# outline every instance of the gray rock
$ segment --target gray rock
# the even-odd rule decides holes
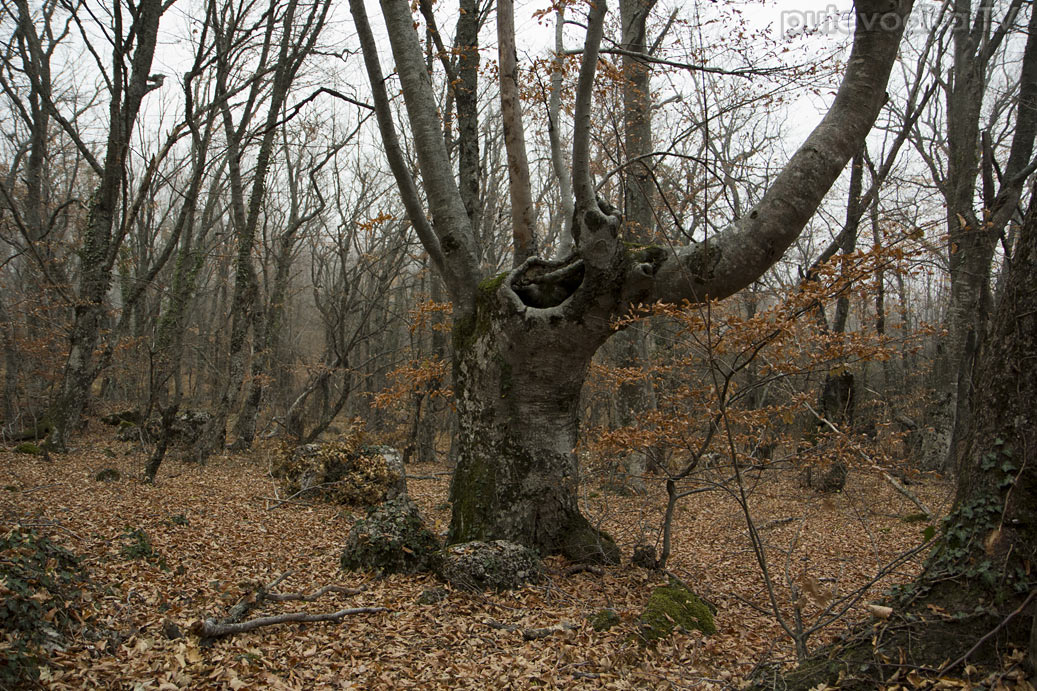
[[[449,546],[444,552],[439,573],[444,580],[461,589],[477,591],[491,589],[496,591],[518,588],[528,583],[538,581],[542,575],[542,565],[539,555],[529,548],[503,540],[490,542],[473,541]]]

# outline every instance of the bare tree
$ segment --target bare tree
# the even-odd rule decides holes
[[[434,98],[407,2],[384,0],[382,7],[433,220],[429,225],[410,177],[400,163],[397,137],[388,112],[381,68],[362,2],[349,3],[361,38],[385,147],[412,220],[446,284],[454,306],[454,373],[460,428],[460,456],[452,485],[453,515],[450,540],[503,537],[579,559],[616,560],[619,550],[584,518],[577,507],[578,466],[575,455],[578,397],[592,355],[613,334],[611,320],[639,302],[727,297],[752,282],[775,261],[799,233],[870,128],[884,101],[884,87],[893,63],[910,3],[857,2],[858,28],[844,81],[830,110],[753,210],[708,242],[671,251],[657,246],[629,252],[619,236],[620,218],[613,208],[597,199],[589,165],[590,111],[596,66],[606,9],[604,2],[593,5],[577,93],[573,155],[576,218],[573,256],[557,262],[533,257],[499,277],[481,280],[471,228],[444,150]]]
[[[247,337],[259,317],[257,303],[258,283],[252,257],[267,189],[267,179],[279,124],[292,85],[306,60],[311,56],[331,5],[325,1],[305,6],[294,0],[273,0],[258,18],[263,34],[254,70],[269,75],[269,81],[252,81],[244,104],[236,114],[226,95],[236,88],[231,81],[241,64],[252,57],[241,38],[255,30],[249,4],[240,6],[209,4],[215,38],[217,73],[216,86],[227,144],[231,195],[231,216],[236,243],[233,293],[231,299],[231,330],[228,348],[228,367],[218,386],[218,400],[213,417],[195,444],[193,453],[196,460],[204,460],[223,444],[228,417],[238,400],[248,358]],[[258,144],[247,203],[244,174],[245,150],[253,135],[253,127],[263,100],[267,105],[258,134]],[[258,388],[252,395],[261,395]]]
[[[1037,82],[1037,47],[1032,38],[1037,27],[1037,18],[1032,9],[1027,30],[1029,36],[1020,65],[1020,77],[1014,131],[1007,159],[999,166],[990,137],[981,124],[994,63],[1016,31],[1023,5],[1019,0],[1004,3],[982,0],[975,6],[970,0],[955,0],[948,25],[953,59],[945,75],[939,63],[933,69],[946,97],[945,131],[938,132],[939,145],[931,148],[918,127],[913,139],[946,203],[947,257],[951,287],[946,323],[948,333],[937,360],[935,376],[936,401],[930,422],[935,431],[924,450],[924,465],[947,469],[954,458],[954,441],[966,430],[970,416],[975,362],[985,339],[992,302],[990,285],[992,257],[1008,223],[1017,212],[1018,203],[1031,169],[1031,158],[1037,126]],[[1004,7],[1001,17],[995,16],[995,10]]]
[[[107,294],[111,285],[112,270],[127,229],[126,223],[116,223],[120,213],[119,201],[125,193],[124,184],[130,136],[146,94],[162,85],[164,76],[150,74],[160,19],[168,5],[159,0],[142,0],[131,8],[124,8],[120,1],[110,8],[111,26],[107,28],[111,42],[110,66],[97,62],[110,96],[107,139],[103,158],[98,158],[81,140],[77,129],[48,96],[40,75],[29,74],[45,108],[75,143],[99,180],[88,203],[87,222],[83,232],[73,318],[68,347],[68,355],[60,385],[47,417],[52,426],[46,443],[56,449],[65,449],[68,431],[79,421],[91,385],[99,373],[93,354],[99,341]],[[78,6],[73,9],[73,20],[80,26],[84,41],[89,42],[77,12]],[[21,7],[26,22],[32,22],[25,2]],[[30,50],[41,50],[38,44]]]

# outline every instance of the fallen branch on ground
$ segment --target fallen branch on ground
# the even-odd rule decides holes
[[[343,586],[333,585],[327,585],[310,594],[294,593],[266,593],[265,599],[278,602],[294,600],[295,601],[313,601],[330,592],[346,595],[356,595],[365,591],[367,587],[363,586],[356,588],[348,588]]]
[[[190,631],[202,638],[212,638],[250,631],[257,628],[285,623],[338,621],[347,615],[388,611],[383,607],[366,607],[339,610],[335,612],[314,614],[300,612],[262,617],[246,621],[242,621],[249,612],[266,601],[274,602],[295,601],[311,602],[329,593],[355,595],[364,591],[367,587],[351,588],[332,584],[325,586],[311,593],[277,593],[271,591],[292,574],[292,570],[282,574],[266,585],[259,585],[244,595],[230,610],[227,617],[220,619],[207,619],[196,621],[189,627]]]
[[[303,613],[292,613],[263,617],[243,622],[233,623],[221,623],[212,619],[194,622],[190,628],[190,632],[202,638],[212,638],[251,631],[261,627],[286,623],[303,622],[315,622],[338,621],[348,615],[384,612],[389,611],[384,607],[360,607],[362,608],[345,609],[330,613],[313,614]]]
[[[556,633],[574,628],[573,624],[569,623],[556,624],[555,626],[540,628],[523,628],[516,625],[509,625],[501,623],[491,619],[484,621],[490,628],[512,632],[521,632],[524,640],[529,641],[546,638]]]

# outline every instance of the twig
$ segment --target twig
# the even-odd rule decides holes
[[[50,484],[43,485],[19,491],[23,494],[28,494],[45,489],[55,487],[61,486],[63,483],[52,483]]]
[[[270,510],[278,508],[282,505],[287,504],[309,507],[315,505],[311,502],[295,501],[288,499],[279,499],[275,497],[259,496],[256,498],[271,502],[275,502],[274,506],[268,506],[266,510]]]
[[[756,529],[761,531],[787,524],[800,520],[798,517],[785,517],[787,518],[777,519],[768,522]]]
[[[587,564],[578,564],[565,568],[562,575],[569,576],[584,572],[589,572],[595,575],[600,576],[604,575],[604,569],[599,566]]]
[[[406,475],[406,480],[433,480],[444,476],[448,476],[452,474],[450,471],[446,471],[442,472],[433,473],[428,475]]]
[[[221,623],[211,619],[196,622],[190,627],[190,632],[202,638],[212,638],[251,631],[261,627],[286,623],[303,622],[319,622],[332,621],[336,622],[349,615],[386,612],[388,608],[380,607],[360,607],[362,608],[344,609],[336,612],[319,614],[299,613],[291,613],[273,616],[263,617],[239,623]]]
[[[83,538],[74,532],[58,522],[49,521],[43,520],[45,521],[15,521],[15,527],[42,528],[56,528],[64,531],[77,540],[83,540]]]

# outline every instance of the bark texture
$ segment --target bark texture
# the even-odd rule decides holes
[[[619,552],[612,540],[593,528],[578,508],[579,469],[575,451],[579,426],[578,411],[580,392],[593,354],[611,333],[608,324],[589,320],[582,324],[564,318],[562,309],[522,310],[512,284],[514,273],[484,282],[475,316],[457,323],[454,330],[454,378],[460,430],[460,453],[451,489],[453,517],[448,540],[453,543],[477,540],[502,539],[538,547],[545,552],[560,552],[577,561],[618,562]]]

